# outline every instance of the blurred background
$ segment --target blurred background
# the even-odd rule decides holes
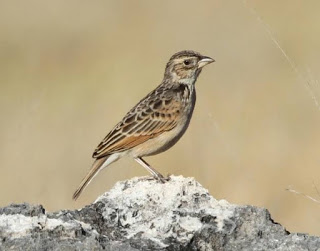
[[[274,220],[281,223],[290,231],[320,235],[320,204],[285,190],[289,187],[319,199],[320,177],[320,84],[320,30],[319,1],[286,0],[254,1],[223,0],[217,1],[48,1],[33,0],[29,1],[0,1],[0,154],[1,164],[0,187],[0,207],[15,202],[41,203],[49,211],[79,208],[93,201],[118,181],[149,174],[132,159],[122,159],[98,175],[76,203],[70,198],[92,163],[91,155],[96,146],[129,109],[161,82],[165,65],[172,54],[183,49],[192,49],[214,58],[216,62],[204,69],[197,83],[197,103],[191,124],[187,132],[177,145],[165,153],[145,159],[162,173],[195,177],[216,198],[239,204],[249,204],[268,208]]]

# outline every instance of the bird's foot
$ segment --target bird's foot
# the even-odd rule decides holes
[[[154,178],[162,183],[165,183],[169,181],[170,180],[170,176],[169,175],[166,177],[162,176],[164,175],[159,174],[156,176],[154,176]]]
[[[166,177],[162,176],[164,175],[159,174],[158,175],[154,175],[147,178],[147,180],[156,180],[164,184],[164,183],[168,182],[171,178],[170,179],[169,175]]]

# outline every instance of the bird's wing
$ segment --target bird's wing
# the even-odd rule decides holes
[[[181,116],[182,108],[183,110],[182,104],[177,97],[179,95],[177,90],[173,89],[161,89],[157,88],[138,103],[115,127],[104,139],[97,147],[93,154],[93,158],[101,158],[116,152],[120,152],[128,150],[138,145],[163,133],[164,132],[172,130],[177,124]]]

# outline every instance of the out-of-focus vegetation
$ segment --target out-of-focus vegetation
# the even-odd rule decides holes
[[[320,212],[318,204],[284,190],[290,185],[299,191],[317,197],[313,183],[320,188],[320,111],[316,104],[320,99],[319,73],[320,65],[320,30],[319,1],[180,1],[99,1],[34,1],[0,1],[0,147],[1,171],[0,180],[0,206],[13,202],[41,203],[50,210],[80,207],[94,200],[100,194],[112,187],[116,181],[147,174],[145,170],[132,160],[124,159],[112,165],[95,179],[77,202],[71,201],[71,195],[91,165],[91,154],[99,142],[130,108],[161,81],[166,62],[173,53],[183,49],[192,49],[214,58],[217,62],[205,68],[197,83],[197,104],[189,130],[178,144],[167,152],[146,160],[163,173],[196,177],[215,197],[237,203],[268,207],[276,221],[283,223],[289,230],[320,234],[319,224]],[[297,67],[297,73],[271,38],[268,29]]]

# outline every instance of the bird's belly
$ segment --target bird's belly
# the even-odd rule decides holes
[[[189,122],[185,123],[180,123],[180,125],[177,125],[173,130],[165,132],[137,146],[132,149],[131,148],[130,154],[134,157],[138,157],[149,156],[157,154],[165,151],[172,147],[182,136],[186,130],[188,126]]]

